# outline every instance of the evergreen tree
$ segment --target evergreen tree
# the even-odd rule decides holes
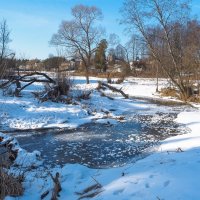
[[[106,60],[106,56],[107,42],[104,38],[103,40],[101,40],[96,50],[95,55],[95,65],[96,69],[100,69],[101,71],[106,72],[107,65]]]

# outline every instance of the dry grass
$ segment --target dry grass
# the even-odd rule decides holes
[[[127,76],[123,73],[117,72],[100,72],[102,73],[94,72],[89,72],[89,77],[93,77],[104,78],[109,78],[107,77],[112,78],[123,78]],[[74,72],[73,75],[76,76],[85,76],[85,72],[81,72],[77,71],[78,72]]]
[[[200,103],[200,96],[198,95],[195,95],[191,96],[188,100],[189,102]]]
[[[161,96],[170,97],[174,97],[180,100],[182,100],[186,102],[189,102],[200,103],[200,96],[196,94],[193,95],[186,99],[185,98],[185,97],[178,92],[175,88],[171,88],[170,87],[166,88],[162,88],[160,91]]]
[[[14,176],[9,174],[2,168],[0,168],[0,200],[3,200],[6,196],[10,196],[15,197],[20,196],[22,195],[24,190],[23,191],[22,182],[23,180],[21,176],[17,177]]]
[[[163,88],[159,91],[162,97],[163,96],[168,97],[172,97],[179,98],[179,96],[177,90],[174,88],[166,87],[168,88]]]
[[[4,137],[0,137],[0,153],[1,151],[0,158],[0,200],[3,200],[6,196],[10,196],[14,197],[21,196],[23,193],[22,181],[24,180],[24,175],[21,175],[21,173],[17,175],[10,174],[8,169],[9,169],[15,159],[16,159],[18,151],[13,149],[12,150],[13,144],[13,139],[7,140],[5,144],[2,143],[4,139]]]

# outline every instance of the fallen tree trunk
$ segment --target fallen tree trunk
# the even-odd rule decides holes
[[[114,100],[114,98],[109,96],[103,92],[101,91],[99,91],[101,96],[104,97],[106,97],[111,100]]]
[[[56,81],[49,77],[47,74],[39,72],[31,72],[33,73],[29,73],[22,76],[13,76],[7,81],[1,84],[0,87],[2,90],[3,88],[5,92],[11,85],[15,84],[16,86],[16,88],[14,94],[15,96],[19,96],[21,91],[30,85],[36,82],[45,83],[51,83],[55,85],[56,83]],[[26,83],[22,88],[21,84],[22,82]],[[34,76],[40,76],[44,78],[42,79]]]
[[[30,73],[20,77],[20,81],[22,81],[26,82],[26,79],[23,78],[30,77],[35,75],[39,75],[45,77],[47,80],[47,82],[52,83],[54,83],[55,85],[56,82],[46,74],[41,72],[32,72],[34,73]],[[45,80],[37,80],[35,77],[35,81],[39,81],[42,82]],[[33,81],[32,79],[31,81]]]
[[[99,87],[103,87],[102,86],[106,87],[114,92],[116,92],[120,93],[123,97],[127,99],[128,98],[130,97],[121,90],[122,89],[117,89],[117,88],[105,83],[101,82],[99,82]]]

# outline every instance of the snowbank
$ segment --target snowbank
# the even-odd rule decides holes
[[[10,146],[11,146],[13,151],[17,151],[17,157],[14,162],[13,165],[16,165],[20,167],[34,167],[38,166],[42,164],[42,161],[40,157],[40,152],[36,150],[34,152],[30,153],[25,150],[21,148],[17,140],[14,138],[0,132],[0,138],[4,139],[0,142],[0,145],[2,145],[6,144]]]

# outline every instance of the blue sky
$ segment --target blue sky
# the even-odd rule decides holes
[[[56,54],[55,48],[49,46],[49,41],[51,38],[52,34],[56,32],[61,21],[64,20],[70,19],[71,17],[70,11],[73,6],[79,4],[90,5],[94,5],[102,9],[104,17],[102,24],[106,29],[107,34],[114,33],[118,34],[125,41],[124,27],[118,24],[118,20],[120,16],[119,10],[124,0],[0,0],[0,21],[2,18],[6,19],[10,30],[11,30],[11,36],[12,42],[10,46],[17,54],[17,58],[26,58],[30,59],[35,57],[42,59],[46,57],[51,53]],[[193,0],[192,9],[194,14],[198,15],[200,8],[200,0]]]

